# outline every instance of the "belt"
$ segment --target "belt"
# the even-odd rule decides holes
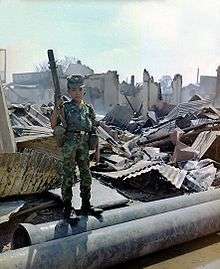
[[[67,132],[66,134],[69,135],[85,135],[89,134],[89,132],[83,131],[75,131],[71,132]]]

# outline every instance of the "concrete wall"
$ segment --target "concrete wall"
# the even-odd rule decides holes
[[[92,104],[97,113],[103,113],[105,110],[105,102],[104,97],[105,99],[104,91],[106,90],[105,87],[105,75],[103,74],[96,74],[89,76],[85,81],[86,88],[85,91],[85,99],[88,103]]]
[[[9,85],[6,96],[7,100],[11,103],[27,103],[46,104],[49,102],[53,101],[54,97],[53,85],[51,73],[49,70],[44,72],[34,72],[18,73],[12,74],[13,82]],[[58,67],[58,73],[60,76],[63,75],[62,70]]]
[[[216,71],[217,71],[216,89],[215,103],[214,103],[217,108],[220,108],[220,67],[219,65]]]
[[[89,75],[85,80],[85,100],[93,105],[97,113],[105,113],[109,111],[117,104],[119,104],[119,83],[117,71],[108,71],[107,73],[95,74]],[[67,94],[66,79],[61,77],[60,81],[62,92],[62,94]]]
[[[181,97],[180,101],[183,102],[188,102],[195,94],[199,94],[199,85],[191,84],[188,85],[182,88],[181,93]]]
[[[150,74],[144,68],[143,77],[143,85],[142,85],[139,97],[143,102],[143,116],[146,116],[149,109],[158,102],[159,98],[159,87],[158,83],[154,82],[154,81],[153,77],[150,77]]]
[[[16,86],[7,89],[6,97],[9,102],[12,103],[23,103],[42,104],[47,104],[54,101],[54,93],[53,89],[44,89],[36,87],[27,88],[23,87],[16,87]]]
[[[182,76],[180,74],[176,74],[174,77],[174,78],[172,82],[172,99],[171,104],[174,104],[175,105],[181,102],[181,98],[182,82]]]
[[[214,100],[216,95],[216,81],[217,81],[216,77],[212,76],[200,76],[200,88],[199,93],[202,97],[212,99],[210,100]]]
[[[124,106],[130,106],[127,100],[128,98],[129,101],[130,103],[133,108],[136,112],[138,112],[142,103],[143,100],[140,99],[140,88],[136,86],[133,85],[131,80],[131,84],[128,83],[124,81],[120,84],[120,88],[119,103]],[[125,94],[126,96],[125,98]]]
[[[43,88],[47,88],[51,86],[52,84],[52,78],[50,70],[45,72],[32,72],[20,73],[16,73],[12,74],[13,82],[14,84],[27,85],[37,85]]]

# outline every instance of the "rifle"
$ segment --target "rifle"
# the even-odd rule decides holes
[[[63,107],[61,95],[60,85],[57,72],[57,68],[54,56],[53,50],[51,49],[48,50],[49,67],[51,71],[54,87],[54,95],[55,109],[57,110],[59,119],[60,119],[64,128],[66,128],[66,122],[61,112]]]
[[[54,56],[53,50],[48,50],[49,68],[50,68],[53,80],[54,88],[54,96],[55,108],[57,112],[58,119],[61,121],[62,125],[63,126],[59,125],[54,128],[54,135],[56,139],[58,147],[59,146],[60,147],[64,145],[66,138],[65,134],[67,125],[64,116],[63,105],[63,101],[61,97],[61,94],[60,85],[57,72],[57,68]]]

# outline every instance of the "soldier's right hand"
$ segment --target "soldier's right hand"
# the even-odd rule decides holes
[[[58,110],[62,109],[64,103],[62,99],[59,99],[56,103],[54,109],[54,110]]]

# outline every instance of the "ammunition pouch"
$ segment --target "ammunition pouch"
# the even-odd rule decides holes
[[[98,136],[96,132],[94,132],[96,131],[92,132],[89,134],[89,138],[88,142],[89,146],[89,150],[95,150],[98,144]]]
[[[55,127],[54,130],[53,134],[54,134],[58,147],[62,147],[64,144],[67,138],[65,134],[66,134],[66,130],[63,126],[59,125]]]

